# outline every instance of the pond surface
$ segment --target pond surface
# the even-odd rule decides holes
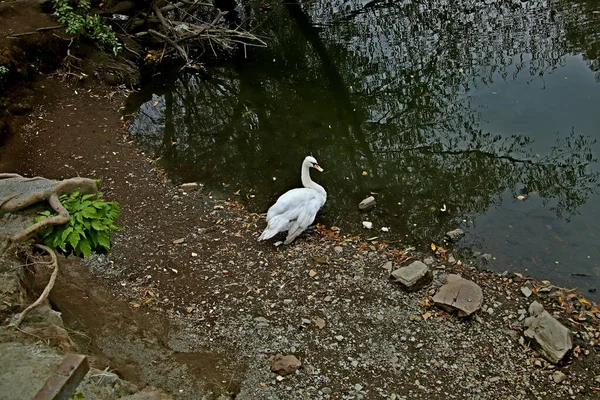
[[[210,79],[176,72],[153,77],[131,101],[132,117],[129,132],[138,145],[159,162],[175,182],[199,181],[218,194],[240,199],[250,211],[263,212],[284,191],[300,185],[299,170],[303,157],[312,153],[326,171],[322,175],[313,170],[313,178],[328,190],[328,203],[317,221],[349,233],[361,232],[364,219],[372,221],[375,229],[363,235],[424,247],[458,225],[468,233],[461,243],[493,256],[490,267],[499,271],[520,271],[570,287],[578,287],[591,298],[600,299],[600,212],[598,146],[600,119],[600,6],[595,1],[399,1],[317,0],[304,5],[289,0],[266,11],[253,4],[239,8],[240,16],[269,41],[269,49],[247,48],[234,62],[210,67]],[[377,209],[360,215],[356,205],[372,193],[377,198]]]

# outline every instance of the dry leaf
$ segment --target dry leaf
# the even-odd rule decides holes
[[[425,321],[431,317],[432,315],[432,313],[428,311],[429,312],[427,312],[424,314],[422,316]]]
[[[317,274],[317,272],[316,271],[311,269],[309,272],[309,276],[312,277],[316,276]]]
[[[592,306],[592,304],[587,300],[583,298],[579,299],[579,302],[584,305],[586,309],[590,309]]]
[[[173,242],[171,243],[176,244],[180,244],[184,242],[185,240],[184,238],[181,238],[173,240]]]
[[[186,310],[187,313],[191,313],[194,309],[194,307],[190,306],[191,307],[187,307]]]
[[[363,171],[362,174],[362,176],[367,176],[368,175],[367,171]]]
[[[437,246],[433,243],[431,243],[431,247],[432,251],[435,251],[437,248]]]
[[[159,101],[155,101],[154,103],[153,101],[153,106],[156,107],[159,103]]]

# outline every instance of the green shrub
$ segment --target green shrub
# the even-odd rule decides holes
[[[61,202],[70,215],[70,220],[67,224],[50,226],[40,233],[45,245],[53,249],[59,248],[63,252],[67,254],[72,253],[80,257],[90,255],[92,251],[101,253],[110,250],[110,232],[122,229],[114,223],[121,211],[118,202],[107,202],[103,200],[102,193],[82,195],[78,190],[70,194],[65,194],[60,197]],[[36,223],[56,214],[47,210],[39,213]]]
[[[55,14],[58,18],[61,24],[65,25],[67,33],[73,35],[83,35],[107,47],[112,49],[115,56],[121,48],[121,44],[118,41],[114,32],[110,26],[103,23],[102,19],[97,15],[89,15],[90,4],[89,0],[79,0],[76,6],[72,6],[70,0],[54,0],[55,8]]]

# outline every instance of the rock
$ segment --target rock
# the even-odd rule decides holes
[[[559,384],[564,381],[567,377],[565,374],[560,371],[557,371],[552,374],[552,379],[553,379],[555,383]]]
[[[521,291],[525,297],[529,298],[532,294],[532,293],[531,289],[525,286],[523,286],[522,288],[521,286]]]
[[[382,263],[382,268],[390,272],[392,271],[393,265],[392,261],[386,261],[383,265]]]
[[[433,264],[435,261],[436,260],[432,257],[428,257],[424,259],[423,262],[424,263],[429,266]]]
[[[424,286],[432,281],[433,275],[429,267],[420,261],[415,261],[407,266],[396,269],[391,274],[393,279],[401,284],[404,289],[408,291],[415,291],[420,289]]]
[[[454,274],[450,274],[447,279],[447,283],[441,287],[433,298],[433,301],[442,308],[450,312],[457,310],[459,316],[466,316],[470,315],[476,311],[482,306],[483,300],[483,294],[481,288],[473,282]]]
[[[302,364],[295,356],[291,355],[284,355],[278,354],[272,359],[271,370],[277,373],[282,376],[287,375],[296,371]]]
[[[456,260],[454,256],[452,255],[451,254],[448,258],[448,263],[452,265],[456,263]]]
[[[364,228],[368,229],[372,229],[373,225],[373,223],[369,221],[363,221],[362,224]]]
[[[372,196],[370,196],[360,202],[358,206],[359,210],[366,211],[375,207],[376,203],[376,199]]]
[[[172,400],[173,398],[172,396],[160,389],[151,386],[147,386],[139,392],[129,396],[120,397],[120,399],[125,400]]]
[[[335,252],[339,254],[343,252],[343,247],[341,246],[335,246],[334,249]]]
[[[493,257],[492,256],[491,254],[487,253],[481,255],[481,259],[486,262],[487,262],[491,261]]]
[[[194,182],[188,182],[190,183],[185,183],[180,185],[180,188],[186,189],[190,189],[197,188],[199,186],[198,183]]]
[[[451,231],[447,232],[446,232],[445,236],[448,240],[452,242],[456,242],[458,241],[465,236],[465,232],[458,228]]]
[[[524,324],[528,328],[524,333],[525,337],[532,340],[536,348],[541,355],[549,361],[555,364],[562,360],[572,347],[573,343],[572,335],[571,331],[559,322],[546,311],[544,309],[542,305],[535,301],[529,307],[530,317],[525,319]]]

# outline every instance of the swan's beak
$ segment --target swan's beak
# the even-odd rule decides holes
[[[317,164],[315,164],[314,167],[316,169],[320,172],[324,172],[324,169]]]

